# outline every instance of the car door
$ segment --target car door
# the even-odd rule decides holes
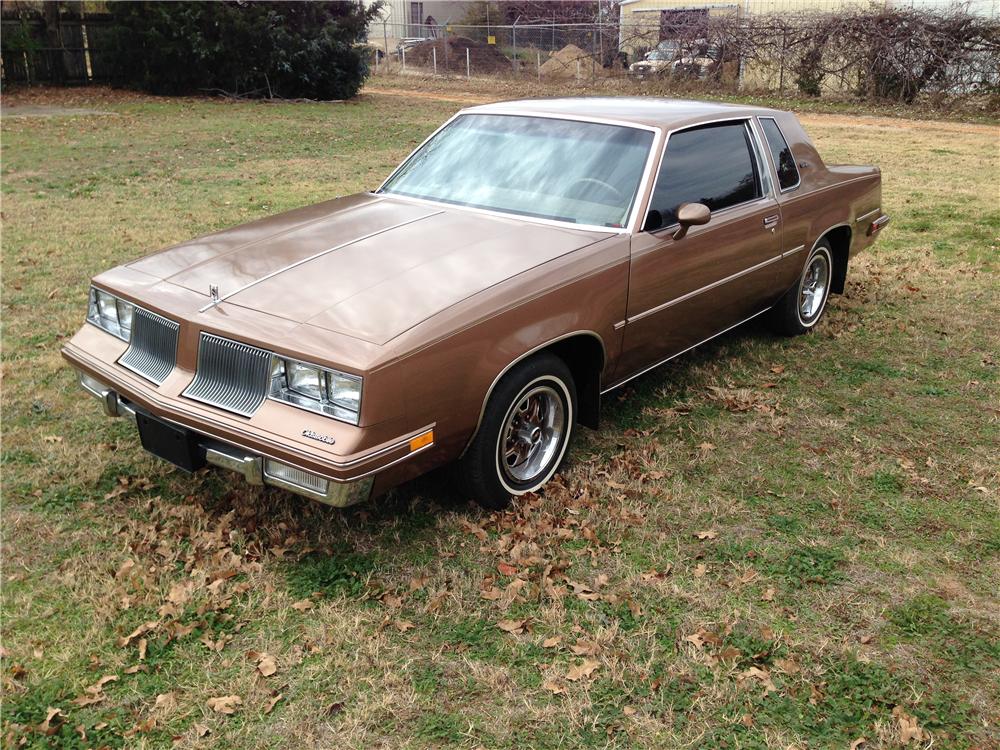
[[[764,310],[770,303],[775,282],[773,263],[780,259],[780,213],[754,128],[749,119],[737,119],[694,127],[670,133],[646,214],[659,211],[662,223],[636,234],[632,239],[629,289],[622,355],[616,377],[620,380],[676,355]],[[685,237],[675,240],[677,208],[681,203],[702,203],[713,211],[707,225],[690,227]]]

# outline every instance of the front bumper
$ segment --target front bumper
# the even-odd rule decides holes
[[[196,436],[199,449],[204,451],[205,462],[210,465],[232,471],[242,475],[248,484],[275,486],[335,507],[344,507],[365,501],[370,497],[374,480],[373,476],[346,482],[332,480],[295,466],[274,461],[240,446],[220,441],[193,431]],[[105,414],[111,417],[123,417],[135,423],[141,407],[128,401],[114,390],[96,379],[78,370],[79,381],[82,388],[100,401]],[[277,476],[275,471],[284,471],[285,477]],[[292,481],[289,477],[299,478],[300,482]]]

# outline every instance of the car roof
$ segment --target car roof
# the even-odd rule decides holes
[[[653,97],[564,97],[566,98],[529,99],[500,102],[470,107],[462,111],[466,113],[488,114],[492,113],[557,116],[569,118],[613,120],[651,127],[670,129],[724,118],[759,115],[774,115],[776,110],[766,108],[713,102]]]

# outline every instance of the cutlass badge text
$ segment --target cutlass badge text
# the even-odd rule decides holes
[[[335,444],[335,439],[332,437],[318,433],[312,430],[306,429],[302,431],[303,436],[331,445]]]

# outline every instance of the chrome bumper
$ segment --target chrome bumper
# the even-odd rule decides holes
[[[352,482],[339,482],[298,469],[316,480],[325,480],[327,489],[323,492],[269,474],[266,469],[265,457],[250,452],[238,446],[204,437],[198,442],[205,452],[206,464],[232,471],[242,475],[248,484],[275,486],[335,507],[344,507],[368,500],[375,477],[368,477]],[[119,397],[118,393],[92,377],[78,371],[79,382],[82,388],[100,401],[105,414],[110,417],[122,417],[136,423],[136,407]]]

